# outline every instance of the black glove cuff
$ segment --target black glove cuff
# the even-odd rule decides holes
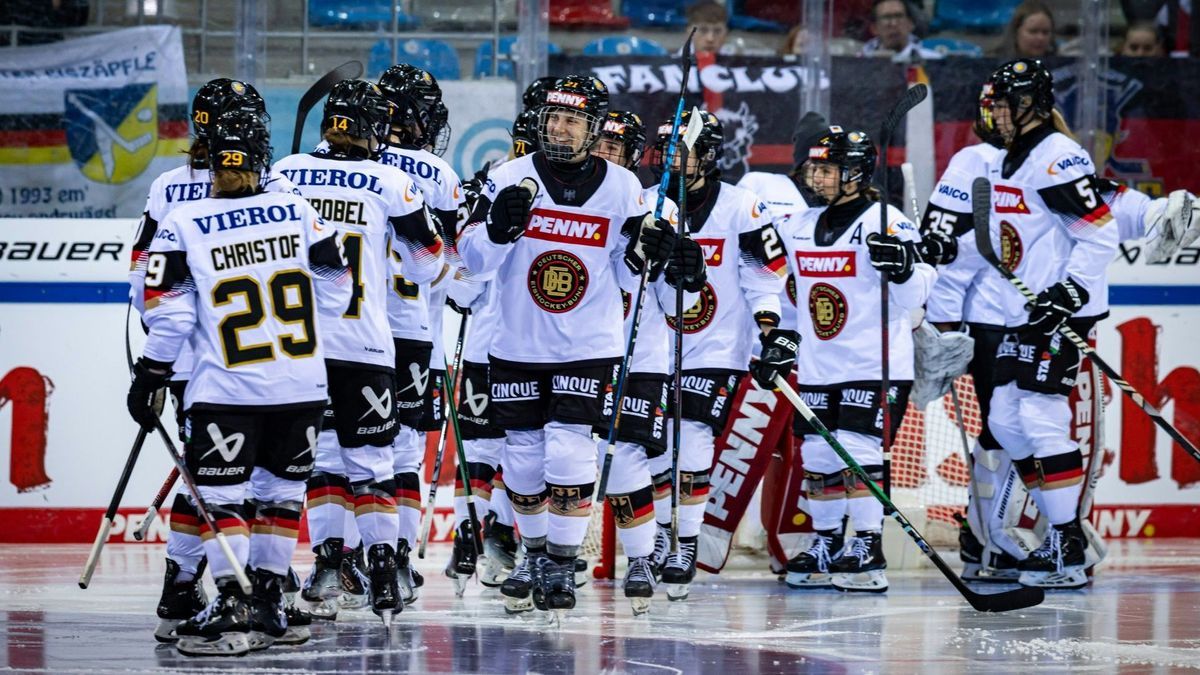
[[[757,324],[760,326],[766,325],[774,328],[779,326],[782,318],[776,313],[769,311],[759,311],[754,314],[754,318]]]
[[[135,365],[136,368],[143,370],[147,373],[153,375],[164,375],[168,376],[172,374],[173,362],[160,361],[141,356]]]

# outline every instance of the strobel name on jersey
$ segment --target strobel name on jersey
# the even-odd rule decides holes
[[[207,235],[214,231],[221,232],[234,229],[281,222],[294,221],[298,222],[302,220],[296,204],[264,206],[262,207],[255,206],[243,208],[196,217],[192,219],[202,234]]]
[[[383,194],[383,189],[380,185],[378,176],[357,172],[338,169],[290,168],[279,171],[297,186],[321,186],[363,189],[376,194]]]

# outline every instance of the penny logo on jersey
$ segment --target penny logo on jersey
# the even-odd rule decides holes
[[[1019,188],[1012,187],[1001,185],[996,185],[994,189],[994,202],[995,212],[999,214],[1021,214],[1028,215],[1030,211],[1023,198],[1023,191]]]
[[[842,330],[846,324],[848,313],[848,307],[846,299],[843,293],[835,287],[824,283],[816,283],[809,291],[809,311],[815,334],[820,340],[830,340],[836,337]]]
[[[582,213],[539,208],[535,208],[531,213],[529,221],[526,226],[525,237],[558,243],[597,247],[606,246],[609,226],[609,219]]]
[[[688,334],[693,334],[705,329],[711,324],[715,316],[717,308],[717,298],[711,283],[706,283],[704,287],[700,292],[698,301],[690,308],[684,312],[683,321],[683,333]],[[677,324],[675,318],[672,314],[667,314],[665,318],[668,325],[675,331]]]
[[[796,264],[799,276],[806,277],[852,277],[856,275],[856,254],[851,251],[828,251],[824,252],[812,251],[796,251]]]
[[[1010,271],[1016,271],[1023,257],[1023,244],[1017,228],[1008,221],[1001,221],[1000,234],[1000,259],[1003,266]]]
[[[700,245],[707,265],[710,266],[719,266],[724,258],[724,248],[725,240],[722,238],[695,238],[696,243]]]
[[[589,282],[589,274],[583,262],[576,256],[566,251],[556,250],[541,255],[531,264],[528,276],[528,288],[532,297],[539,307],[551,313],[561,313],[573,309],[584,298]]]

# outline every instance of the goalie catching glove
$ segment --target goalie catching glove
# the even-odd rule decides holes
[[[127,407],[133,420],[141,426],[148,429],[153,428],[161,415],[164,397],[163,393],[172,372],[170,363],[161,362],[142,357],[134,364],[133,377],[127,397]]]
[[[523,186],[509,186],[500,190],[490,207],[486,222],[489,239],[496,244],[510,244],[523,236],[526,225],[529,220],[533,199],[533,195]]]
[[[867,236],[868,251],[871,264],[874,268],[882,273],[887,271],[891,282],[902,284],[912,277],[916,260],[916,254],[914,244],[910,241],[904,241],[897,237],[890,235],[881,235],[877,233],[872,233]]]
[[[1029,307],[1029,330],[1039,332],[1045,335],[1051,335],[1072,316],[1088,303],[1089,297],[1088,291],[1069,278],[1047,288],[1039,293],[1035,301]]]
[[[751,366],[751,373],[757,384],[764,389],[773,390],[777,387],[773,380],[777,375],[786,379],[795,366],[796,354],[801,337],[795,330],[775,329],[759,336],[762,347],[760,359]]]

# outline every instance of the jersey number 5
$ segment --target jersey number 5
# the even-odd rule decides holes
[[[245,310],[228,314],[218,325],[227,368],[276,359],[272,343],[266,342],[253,345],[241,345],[238,331],[260,327],[266,318],[261,285],[254,277],[237,277],[221,281],[212,290],[214,307],[221,307],[232,302],[236,296],[242,296],[246,306]],[[317,347],[313,308],[313,292],[310,278],[300,270],[288,270],[275,273],[267,283],[268,297],[274,317],[283,324],[299,324],[303,337],[287,334],[278,336],[279,348],[290,358],[301,358],[313,355]]]

